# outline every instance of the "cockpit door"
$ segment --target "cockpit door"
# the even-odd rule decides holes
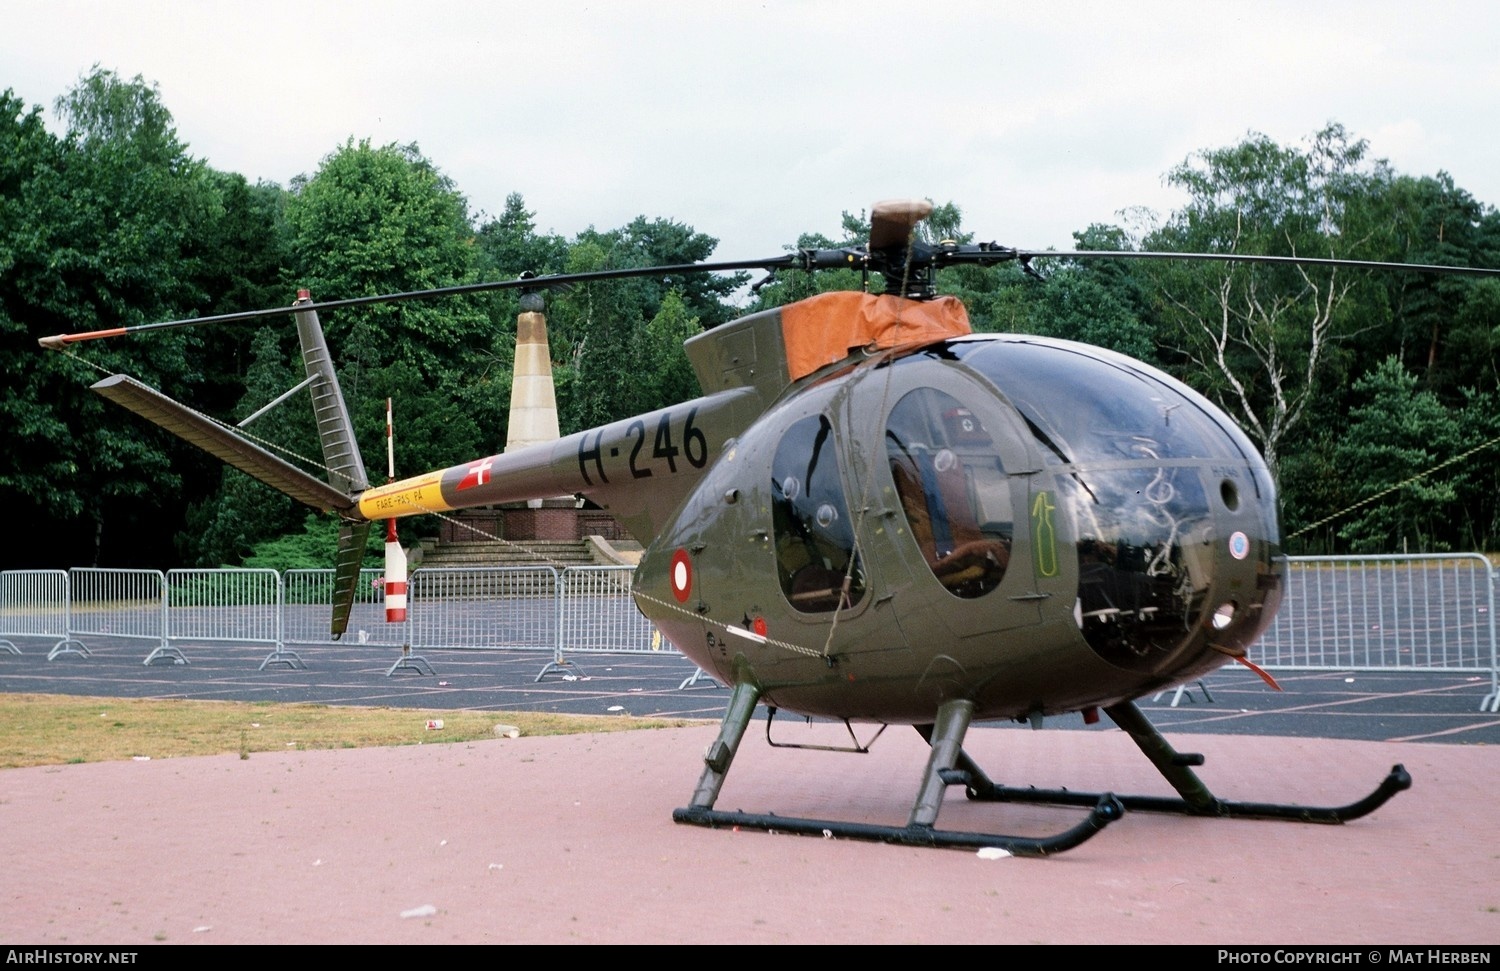
[[[877,443],[858,470],[855,492],[868,497],[869,516],[862,540],[872,561],[890,564],[904,582],[890,584],[889,593],[909,637],[919,637],[922,628],[937,622],[958,636],[972,636],[1034,624],[1040,621],[1038,571],[1059,572],[1053,501],[1044,490],[1033,495],[1041,465],[1019,416],[984,383],[936,354],[923,353],[871,370],[851,398],[871,444]]]

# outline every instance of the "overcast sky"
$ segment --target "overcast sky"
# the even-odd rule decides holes
[[[47,108],[95,64],[157,85],[190,152],[216,168],[284,185],[351,138],[379,144],[412,143],[455,182],[474,210],[498,215],[509,193],[521,192],[540,229],[570,236],[586,228],[613,229],[640,215],[675,219],[722,240],[715,259],[774,256],[804,230],[837,234],[841,210],[862,211],[881,198],[917,196],[958,203],[975,238],[1028,248],[1071,248],[1073,232],[1139,205],[1164,213],[1180,202],[1161,177],[1195,151],[1233,144],[1253,129],[1291,146],[1336,120],[1404,174],[1432,175],[1442,170],[1485,204],[1500,204],[1500,8],[1488,2],[1166,2],[907,2],[818,0],[597,2],[425,0],[421,2],[0,0],[0,87]]]

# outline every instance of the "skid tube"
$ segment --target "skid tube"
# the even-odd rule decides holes
[[[898,826],[718,810],[712,808],[759,699],[760,689],[747,681],[735,684],[718,736],[704,756],[705,767],[690,805],[673,811],[674,822],[720,828],[744,828],[783,833],[883,842],[922,847],[1001,849],[1015,856],[1039,857],[1056,854],[1080,845],[1125,813],[1125,806],[1111,794],[1095,796],[1089,816],[1069,829],[1049,837],[1029,837],[938,829],[935,824],[945,789],[967,778],[967,772],[954,770],[956,761],[972,763],[962,751],[962,740],[972,718],[973,704],[967,701],[948,701],[939,708],[935,724],[920,727],[932,748],[907,826]]]
[[[1315,807],[1290,804],[1233,801],[1216,798],[1189,767],[1203,764],[1203,755],[1192,753],[1177,753],[1132,701],[1105,708],[1106,714],[1131,737],[1182,798],[1131,795],[1115,796],[1127,810],[1225,818],[1262,819],[1338,825],[1365,816],[1411,785],[1411,777],[1402,765],[1396,764],[1372,792],[1357,801],[1338,807]],[[956,784],[965,784],[970,800],[1033,803],[1081,806],[1092,804],[1098,794],[1061,789],[1053,790],[999,785],[990,780],[966,753],[961,753],[948,777]]]

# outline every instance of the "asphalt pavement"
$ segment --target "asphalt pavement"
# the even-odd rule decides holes
[[[0,691],[134,698],[216,700],[374,706],[438,710],[539,711],[586,715],[718,720],[723,713],[729,692],[675,651],[573,654],[558,662],[551,652],[516,650],[438,650],[410,653],[389,645],[315,645],[268,652],[267,646],[213,642],[176,644],[182,656],[145,663],[153,645],[138,640],[94,638],[82,652],[64,652],[49,660],[50,641],[17,642],[22,654],[0,652]],[[1290,670],[1271,671],[1282,690],[1274,690],[1248,669],[1230,665],[1184,688],[1141,699],[1141,707],[1163,732],[1301,737],[1475,745],[1500,744],[1500,715],[1492,712],[1495,685],[1490,672]],[[1079,715],[1048,719],[1042,728],[1085,729]],[[1114,730],[1105,718],[1093,730]]]

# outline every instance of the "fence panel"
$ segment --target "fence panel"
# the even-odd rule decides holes
[[[411,647],[420,648],[544,650],[555,653],[557,648],[558,571],[551,567],[488,568],[419,568],[410,576],[408,590],[408,618]]]
[[[69,589],[67,572],[62,570],[14,570],[0,572],[0,648],[14,654],[21,654],[20,648],[9,638],[44,638],[52,642],[54,649],[63,645],[68,638]]]
[[[170,649],[166,640],[166,610],[164,577],[160,571],[135,569],[74,568],[69,571],[69,642],[77,647],[62,646],[55,648],[49,658],[65,653],[88,653],[83,637],[136,639],[154,642],[154,647],[142,663],[149,664],[165,658],[184,664],[186,660]]]
[[[1281,611],[1254,651],[1257,663],[1269,669],[1418,670],[1489,673],[1493,687],[1482,708],[1500,710],[1500,655],[1495,618],[1497,571],[1482,554],[1289,557],[1287,587]],[[144,664],[163,659],[187,663],[171,642],[198,640],[271,644],[277,661],[285,643],[328,644],[334,570],[172,570],[73,569],[0,571],[0,649],[21,653],[9,637],[43,637],[56,641],[48,659],[65,653],[90,654],[83,638],[144,640],[153,647]],[[565,665],[564,653],[630,653],[669,649],[637,609],[631,594],[633,567],[494,567],[415,570],[410,581],[407,622],[386,623],[381,570],[362,569],[345,642],[457,649],[549,651],[555,667]]]
[[[559,645],[561,652],[620,653],[647,652],[660,648],[664,640],[652,637],[656,629],[640,612],[631,593],[635,568],[628,566],[568,567],[562,576],[560,617],[561,631]]]
[[[364,568],[356,584],[355,599],[345,634],[336,642],[330,631],[335,571],[328,569],[287,570],[283,575],[283,603],[282,638],[287,644],[361,644],[400,645],[407,643],[407,624],[387,622],[385,618],[383,574],[379,568]]]
[[[1490,562],[1480,554],[1293,557],[1288,560],[1288,583],[1283,605],[1273,625],[1256,646],[1256,661],[1266,668],[1365,670],[1429,670],[1490,672],[1493,679],[1496,669],[1495,593]]]
[[[168,642],[197,641],[267,644],[273,649],[261,668],[275,659],[298,666],[282,652],[282,582],[279,573],[269,569],[178,569],[166,573],[167,596],[166,635]]]

